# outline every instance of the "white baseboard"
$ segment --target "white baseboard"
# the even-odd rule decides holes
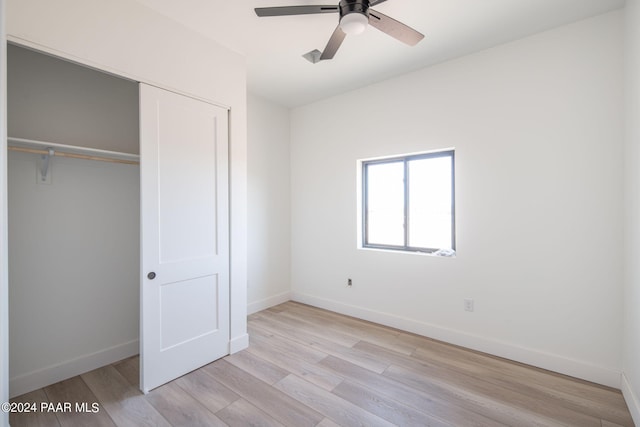
[[[254,302],[248,304],[247,310],[247,314],[249,315],[268,308],[278,305],[291,300],[291,292],[287,291],[287,292],[272,296],[268,298]]]
[[[104,366],[135,355],[139,353],[139,340],[134,340],[121,344],[70,360],[11,378],[9,382],[10,397],[14,397],[58,382]]]
[[[621,385],[621,371],[554,354],[547,353],[468,333],[406,318],[387,313],[372,310],[298,292],[292,292],[291,300],[307,304],[413,333],[508,359],[578,378],[619,389]]]
[[[640,400],[634,391],[627,377],[623,371],[622,376],[622,380],[621,389],[627,405],[634,421],[635,425],[640,426]]]
[[[249,347],[249,335],[245,333],[245,334],[231,339],[229,345],[229,354],[233,354]]]

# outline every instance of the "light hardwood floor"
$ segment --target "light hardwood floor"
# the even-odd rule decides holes
[[[73,403],[72,412],[40,412],[29,414],[10,414],[11,426],[293,426],[466,426],[559,426],[600,427],[633,426],[630,414],[619,391],[509,361],[297,303],[289,302],[249,316],[250,348],[217,361],[144,395],[138,391],[138,357],[133,357],[16,398],[15,402]],[[100,405],[97,413],[75,411],[75,402]]]

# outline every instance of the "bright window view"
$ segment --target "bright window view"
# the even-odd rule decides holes
[[[455,248],[454,205],[454,151],[440,152],[362,162],[363,180],[363,247],[423,252],[438,252],[439,254],[452,255]]]

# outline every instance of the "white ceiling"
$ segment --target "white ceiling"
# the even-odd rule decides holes
[[[301,56],[314,49],[322,51],[338,22],[338,14],[325,14],[258,18],[253,11],[254,7],[320,4],[336,5],[339,0],[136,0],[141,3],[246,56],[248,71],[248,90],[289,108],[302,105],[411,71],[514,40],[548,29],[623,7],[625,0],[388,0],[373,8],[422,32],[426,37],[416,47],[409,47],[372,28],[368,28],[363,35],[347,37],[333,60],[312,64]]]

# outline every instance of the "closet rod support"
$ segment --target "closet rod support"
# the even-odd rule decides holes
[[[41,179],[43,182],[46,181],[49,167],[49,162],[51,157],[55,156],[55,152],[52,148],[48,148],[48,153],[42,155],[41,174]]]

